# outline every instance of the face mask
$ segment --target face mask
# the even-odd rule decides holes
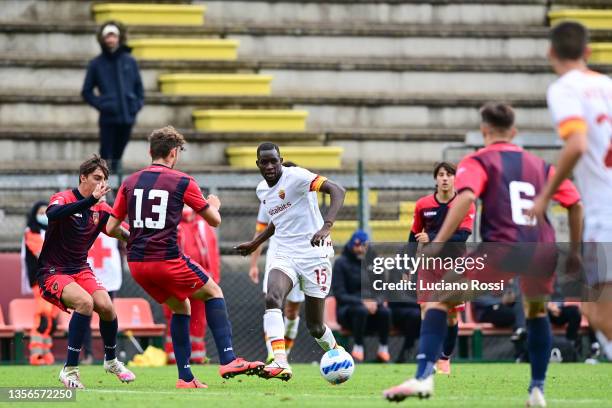
[[[47,214],[37,214],[36,217],[37,222],[42,225],[47,226],[48,224],[48,217],[45,215]]]

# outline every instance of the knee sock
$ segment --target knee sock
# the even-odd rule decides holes
[[[293,346],[294,341],[297,336],[298,332],[300,317],[298,316],[292,320],[285,317],[284,321],[285,329],[285,344],[287,355]]]
[[[107,361],[112,360],[116,358],[116,343],[118,328],[118,321],[116,317],[113,321],[105,321],[100,318],[99,326],[101,335],[103,339],[105,355],[105,360]]]
[[[458,334],[458,323],[452,326],[448,326],[447,333],[444,343],[442,353],[440,359],[449,359],[453,352],[455,347]]]
[[[179,379],[189,382],[193,380],[194,377],[191,371],[189,363],[191,351],[191,345],[189,335],[189,330],[190,316],[182,314],[173,314],[171,322],[171,333],[173,346],[178,372]]]
[[[285,331],[282,313],[281,309],[266,309],[264,316],[264,330],[271,345],[275,360],[281,362],[286,362],[286,353],[284,335]]]
[[[325,331],[321,338],[317,339],[315,338],[316,341],[323,350],[327,352],[328,351],[337,348],[337,343],[333,334],[330,328],[327,325],[323,325],[325,326]]]
[[[69,323],[67,357],[65,366],[71,367],[78,366],[79,357],[85,333],[91,322],[91,316],[87,316],[74,311],[71,319]]]
[[[527,329],[528,333],[527,344],[531,368],[531,382],[529,388],[530,393],[533,387],[538,387],[543,391],[547,368],[550,358],[552,343],[552,333],[550,323],[548,317],[537,317],[539,318],[527,319]]]
[[[232,331],[227,312],[225,301],[223,298],[213,298],[206,301],[205,304],[206,318],[208,326],[212,332],[219,355],[221,365],[227,364],[236,359],[233,348],[232,339]]]
[[[441,353],[447,330],[447,312],[442,310],[434,309],[429,309],[426,313],[421,326],[421,334],[419,340],[417,359],[417,371],[415,377],[418,379],[424,379],[433,374],[433,369],[435,364]]]

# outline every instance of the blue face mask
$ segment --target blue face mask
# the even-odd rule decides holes
[[[48,224],[48,217],[45,215],[47,214],[37,214],[36,217],[37,222],[42,225],[47,226]]]

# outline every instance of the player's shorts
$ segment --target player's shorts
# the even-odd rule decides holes
[[[47,301],[55,305],[62,310],[67,312],[68,309],[61,300],[63,289],[70,283],[75,282],[91,295],[98,290],[107,290],[97,278],[91,269],[88,268],[74,274],[48,274],[44,275],[39,278],[39,283],[41,295]]]
[[[131,274],[135,281],[152,297],[160,304],[165,303],[168,298],[174,297],[180,301],[182,301],[188,298],[208,281],[209,277],[204,269],[198,264],[185,255],[181,255],[180,257],[169,260],[141,262],[128,262]]]
[[[605,222],[591,219],[587,216],[585,220],[583,237],[584,245],[583,261],[588,285],[592,285],[604,283],[612,283],[612,221]]]
[[[278,269],[287,275],[292,281],[294,288],[299,287],[306,296],[318,298],[325,298],[330,291],[332,275],[332,267],[330,257],[304,258],[292,258],[277,255],[271,259],[269,270]]]
[[[304,292],[302,290],[299,281],[298,284],[295,284],[292,289],[287,296],[286,300],[295,303],[300,303],[304,302],[305,298]],[[271,261],[274,256],[268,252],[266,259],[266,263],[264,276],[263,281],[263,290],[264,294],[267,293],[267,285],[270,267]]]
[[[440,281],[443,279],[446,272],[444,271],[422,270],[418,270],[418,279],[424,283],[422,284],[426,287],[431,283],[435,283]],[[440,301],[439,297],[433,295],[429,292],[419,290],[420,285],[417,285],[417,303],[422,304],[429,302],[436,302]],[[465,308],[465,303],[460,303],[448,309],[448,313],[455,313],[462,312]]]

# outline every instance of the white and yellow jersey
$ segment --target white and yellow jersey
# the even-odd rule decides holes
[[[275,226],[275,234],[276,254],[280,256],[289,256],[293,258],[307,258],[333,256],[333,247],[329,238],[322,247],[313,247],[310,243],[311,238],[324,224],[318,205],[316,193],[326,179],[307,170],[299,167],[285,167],[279,181],[270,188],[265,180],[259,183],[256,190],[257,195],[268,218]],[[259,217],[257,221],[265,221]]]
[[[597,221],[609,223],[612,218],[612,153],[611,149],[612,137],[612,81],[609,77],[590,70],[573,70],[558,78],[549,88],[547,94],[547,102],[557,131],[562,139],[577,131],[587,132],[588,140],[588,147],[586,152],[582,157],[574,170],[574,176],[582,197],[585,209],[585,217],[587,221]]]

